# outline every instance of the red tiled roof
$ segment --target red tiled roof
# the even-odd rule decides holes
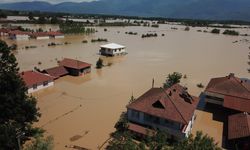
[[[6,33],[9,33],[11,31],[9,29],[2,28],[1,27],[0,32]]]
[[[32,35],[30,36],[37,37],[42,37],[49,36],[48,32],[34,32],[30,34]]]
[[[72,59],[68,58],[64,58],[59,64],[61,66],[63,66],[69,68],[79,69],[83,69],[89,67],[91,67],[91,64],[77,60]]]
[[[9,34],[14,35],[29,35],[30,33],[31,32],[26,32],[18,30],[12,30],[14,31],[10,31]]]
[[[63,33],[56,31],[52,31],[48,32],[48,35],[51,36],[56,36],[65,35]]]
[[[149,135],[150,136],[155,134],[157,132],[153,130],[152,130],[136,124],[130,123],[128,123],[128,129],[134,132],[145,135]]]
[[[250,135],[250,115],[243,113],[238,114],[232,115],[228,117],[228,139],[236,139],[244,137],[249,137]]]
[[[237,110],[250,112],[250,84],[246,79],[242,80],[238,78],[231,74],[231,75],[225,77],[215,78],[211,79],[205,90],[206,92],[210,92],[219,94],[224,95],[224,106],[232,109],[236,109]]]
[[[160,88],[153,88],[148,91],[145,93],[132,103],[127,106],[128,109],[131,109],[143,112],[147,114],[170,120],[184,124],[188,124],[188,123],[192,117],[197,105],[199,100],[197,97],[191,96],[186,92],[185,88],[178,84],[174,84],[171,88],[166,89]],[[187,93],[183,95],[190,96],[189,99],[183,97],[182,93]],[[162,107],[163,108],[158,108],[153,106],[154,104],[159,106],[159,103]]]
[[[45,70],[45,72],[49,74],[51,76],[55,78],[53,79],[56,79],[60,77],[68,74],[68,71],[62,66],[58,66],[56,67],[50,68]]]
[[[43,84],[43,82],[48,81],[53,81],[53,78],[51,76],[47,75],[34,71],[28,71],[20,73],[20,75],[25,83],[27,87],[31,87],[35,84],[39,84],[38,85]]]

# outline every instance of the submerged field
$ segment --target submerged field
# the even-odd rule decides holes
[[[164,81],[167,74],[177,71],[187,75],[187,79],[182,79],[182,84],[188,87],[191,94],[198,96],[202,90],[195,86],[199,83],[207,84],[212,77],[225,76],[234,71],[236,76],[249,78],[250,74],[247,71],[248,66],[247,62],[250,43],[249,44],[250,37],[217,35],[209,33],[197,32],[197,30],[212,30],[212,28],[191,28],[190,31],[184,31],[185,26],[176,26],[178,30],[171,29],[172,25],[160,25],[160,28],[140,27],[117,27],[107,28],[107,32],[104,32],[104,28],[97,27],[98,32],[94,34],[86,36],[80,35],[67,35],[64,39],[19,41],[17,42],[18,48],[16,55],[21,71],[33,69],[35,66],[43,69],[55,66],[57,61],[65,57],[82,60],[92,64],[92,72],[86,76],[82,77],[76,77],[66,76],[55,81],[55,86],[33,94],[38,100],[38,104],[42,116],[36,126],[41,126],[46,130],[48,135],[54,135],[55,149],[68,149],[64,146],[76,145],[92,149],[97,149],[105,140],[109,138],[109,134],[114,130],[114,125],[122,111],[126,111],[126,106],[132,93],[135,97],[139,96],[150,88],[153,77],[155,81],[155,86],[161,86]],[[91,43],[90,40],[96,38],[106,38],[111,42],[125,45],[129,55],[109,58],[102,57],[105,63],[110,65],[98,70],[95,69],[95,63],[100,56],[97,53],[100,45],[105,43]],[[71,44],[52,47],[47,46],[49,42],[61,43],[70,42]],[[141,38],[141,35],[147,33],[157,33],[159,37]],[[246,29],[235,29],[243,33],[250,34],[250,28]],[[138,35],[129,35],[124,33],[129,31],[138,33]],[[38,48],[24,49],[27,46],[35,45]],[[9,43],[15,43],[15,42],[5,39]],[[88,43],[82,43],[83,40],[88,40]],[[40,66],[37,62],[41,62]]]

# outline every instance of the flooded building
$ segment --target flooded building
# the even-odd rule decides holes
[[[56,32],[53,31],[49,32],[48,33],[49,37],[52,38],[58,39],[59,38],[64,38],[64,34],[60,32]]]
[[[8,36],[10,31],[9,29],[1,28],[0,31],[0,36]]]
[[[10,31],[9,34],[9,38],[13,40],[28,40],[29,39],[29,35],[30,33],[17,30],[13,30],[15,31]]]
[[[250,115],[247,113],[242,113],[238,114],[232,115],[228,117],[228,138],[232,144],[236,145],[238,147],[235,149],[248,150],[250,149]]]
[[[48,68],[50,69],[45,69],[43,72],[48,74],[54,78],[54,80],[66,75],[70,74],[69,73],[64,66],[56,66],[58,67]]]
[[[54,85],[54,82],[53,77],[52,77],[48,75],[43,74],[39,72],[33,71],[26,71],[21,73],[20,74],[21,78],[22,78],[26,85],[28,89],[28,93],[30,93],[46,88]]]
[[[237,77],[232,73],[225,77],[220,77],[211,79],[206,88],[204,93],[205,95],[205,103],[212,105],[215,113],[217,109],[224,109],[223,113],[217,114],[220,116],[225,116],[223,118],[225,126],[228,126],[228,128],[224,128],[224,133],[228,133],[224,135],[226,139],[226,144],[229,149],[250,149],[250,115],[249,117],[250,109],[250,84],[249,79],[242,79]]]
[[[86,74],[91,72],[91,64],[77,60],[68,58],[65,58],[61,61],[60,61],[59,65],[65,67],[66,69],[69,73],[69,75],[78,76]]]
[[[100,47],[101,49],[99,51],[101,55],[110,56],[121,55],[126,53],[125,48],[125,46],[114,43],[109,43],[111,44],[101,45]]]
[[[137,99],[127,106],[127,110],[129,123],[129,130],[137,134],[145,134],[147,129],[152,130],[163,130],[167,132],[171,138],[176,140],[180,140],[186,137],[188,137],[191,132],[192,128],[195,118],[194,112],[196,108],[199,101],[197,97],[189,95],[186,88],[178,84],[176,84],[171,87],[167,89],[161,88],[152,88],[145,93]]]
[[[237,77],[233,74],[232,73],[225,77],[223,77],[215,78],[211,79],[206,88],[204,93],[205,95],[205,102],[214,104],[221,105],[224,107],[242,112],[246,112],[250,113],[250,84],[248,80],[249,79],[241,79]]]
[[[50,38],[47,32],[32,32],[34,33],[30,34],[30,37],[38,40],[49,39]]]

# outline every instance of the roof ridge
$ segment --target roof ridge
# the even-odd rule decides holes
[[[236,80],[239,84],[240,82],[240,85],[244,88],[249,92],[250,92],[250,90],[247,89],[241,82],[236,79],[236,77],[233,77],[235,81]],[[241,80],[243,82],[240,78],[237,79]]]
[[[184,123],[188,123],[184,118],[182,114],[179,110],[178,108],[172,99],[166,92],[163,88],[159,88],[162,89],[165,95],[169,98],[171,102],[174,106],[179,114],[180,114],[181,118],[186,122]]]

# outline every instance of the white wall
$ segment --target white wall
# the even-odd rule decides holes
[[[52,81],[47,84],[49,85],[43,86],[43,84],[39,85],[38,84],[36,89],[32,89],[34,88],[32,87],[28,89],[28,93],[31,93],[44,89],[54,85],[54,81]]]
[[[27,35],[11,35],[10,37],[11,39],[22,40],[28,40],[29,38],[29,36]]]
[[[61,36],[55,36],[55,39],[62,38],[64,38],[64,35],[59,35]]]
[[[35,38],[38,40],[49,39],[49,36],[40,36],[42,37],[39,36]]]

